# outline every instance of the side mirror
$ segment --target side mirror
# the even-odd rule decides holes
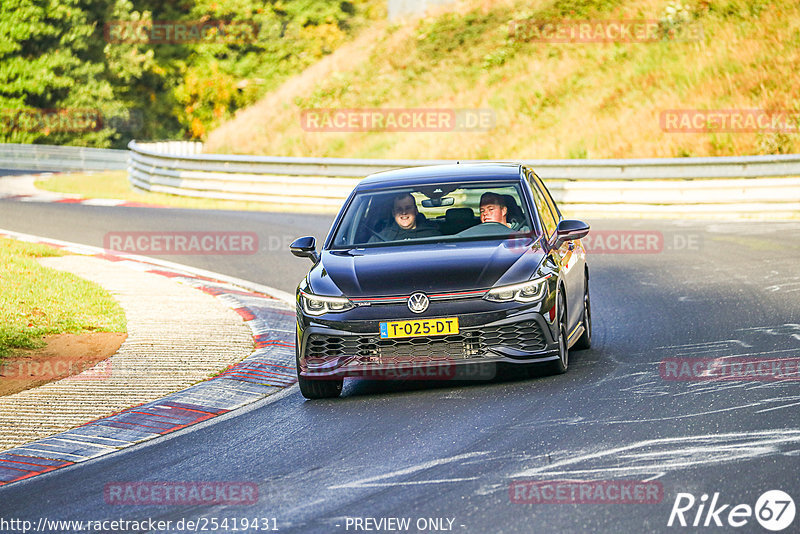
[[[316,239],[312,236],[304,236],[306,237],[301,237],[292,242],[290,246],[291,253],[295,256],[309,258],[315,263],[319,261],[319,256],[315,249],[316,247]]]
[[[556,232],[556,239],[555,248],[560,247],[563,242],[584,238],[589,233],[590,227],[588,224],[578,220],[562,220],[558,225]]]

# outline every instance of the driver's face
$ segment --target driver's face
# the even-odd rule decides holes
[[[480,206],[480,218],[482,223],[491,222],[495,222],[503,224],[507,224],[506,221],[507,208],[495,203],[488,203]]]
[[[413,199],[409,197],[405,197],[394,201],[393,214],[396,222],[400,228],[406,230],[413,229],[415,226],[416,213],[417,213],[416,205]]]

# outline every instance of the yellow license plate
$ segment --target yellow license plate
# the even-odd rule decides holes
[[[454,317],[449,318],[427,319],[385,322],[380,322],[380,334],[381,338],[401,338],[431,336],[439,336],[459,333],[459,329],[458,318]]]

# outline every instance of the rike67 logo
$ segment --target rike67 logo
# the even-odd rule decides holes
[[[746,504],[731,505],[720,500],[720,493],[715,492],[709,503],[709,494],[703,494],[698,500],[691,493],[678,493],[672,507],[667,526],[718,527],[726,526],[736,528],[747,525],[754,516],[757,522],[764,528],[771,531],[781,531],[792,525],[796,512],[795,504],[791,496],[780,490],[771,490],[763,493],[757,500],[754,507]]]

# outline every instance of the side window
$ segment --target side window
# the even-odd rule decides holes
[[[557,225],[552,212],[538,186],[535,182],[531,183],[535,205],[545,229],[545,233],[548,239],[552,236],[556,229]]]
[[[560,219],[561,215],[549,191],[541,180],[538,176],[531,172],[531,177],[536,185],[541,190],[544,197],[557,223]]]

